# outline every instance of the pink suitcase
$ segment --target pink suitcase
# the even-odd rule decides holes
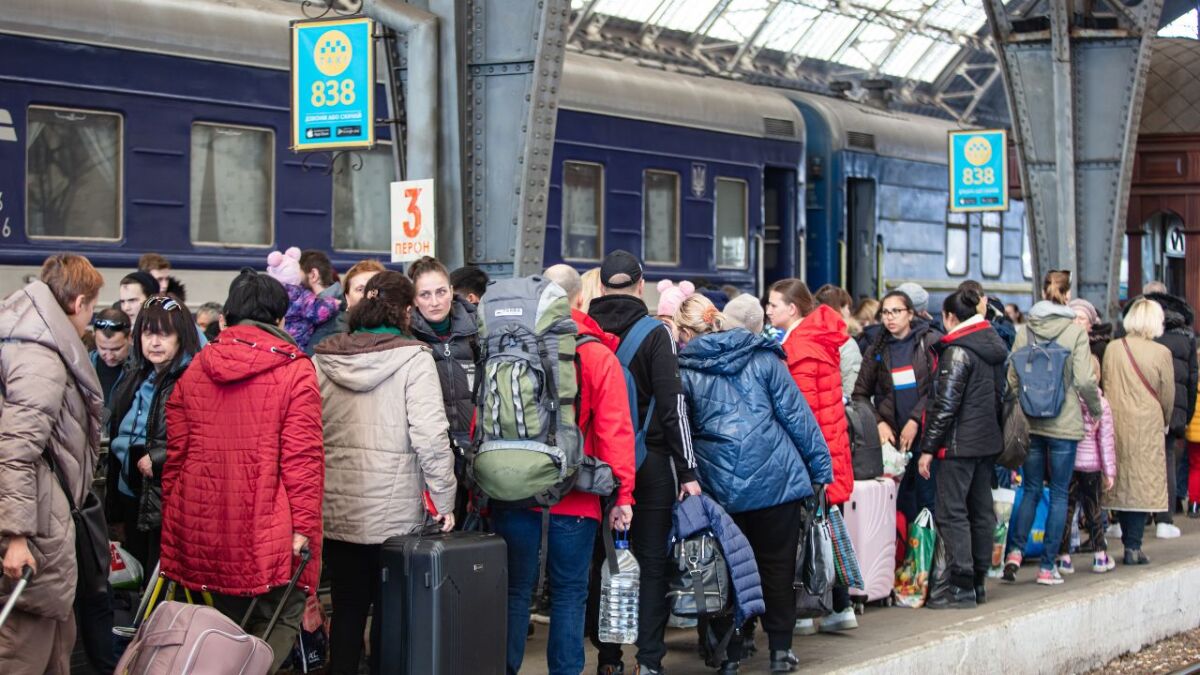
[[[892,478],[878,478],[870,480],[855,481],[851,497],[843,507],[844,520],[858,560],[866,590],[850,589],[851,595],[858,601],[871,602],[890,599],[894,583],[896,540],[896,504],[897,486]]]

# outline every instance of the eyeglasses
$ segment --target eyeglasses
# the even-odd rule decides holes
[[[899,309],[884,309],[880,311],[881,316],[888,318],[899,317],[910,311],[906,308]]]
[[[156,305],[161,305],[165,311],[173,311],[181,309],[179,303],[174,299],[165,295],[157,295],[146,300],[141,309],[147,309]]]
[[[127,331],[131,328],[128,323],[123,321],[117,321],[109,319],[100,319],[93,322],[93,327],[100,330],[115,331]]]

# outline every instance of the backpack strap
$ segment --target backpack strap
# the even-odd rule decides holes
[[[647,315],[639,319],[620,342],[616,355],[623,368],[628,372],[633,359],[641,347],[646,338],[657,328],[665,326],[660,321]],[[635,390],[630,392],[630,400],[631,414],[636,438],[641,442],[636,443],[635,460],[635,470],[640,468],[646,457],[646,450],[644,440],[655,411],[656,399],[651,395],[648,406],[645,420],[638,420],[637,397]]]

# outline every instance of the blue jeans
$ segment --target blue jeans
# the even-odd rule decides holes
[[[1023,552],[1034,521],[1039,500],[1038,493],[1046,482],[1045,469],[1049,458],[1049,474],[1050,501],[1045,530],[1044,551],[1041,560],[1041,569],[1052,569],[1056,555],[1059,551],[1065,526],[1068,503],[1068,491],[1074,469],[1077,441],[1053,438],[1030,433],[1030,446],[1028,455],[1023,467],[1022,487],[1026,492],[1018,509],[1016,524],[1012,539],[1015,550]]]
[[[584,622],[591,558],[598,522],[590,518],[551,515],[548,537],[547,580],[551,604],[549,641],[547,647],[547,664],[550,675],[577,675],[584,669]],[[514,675],[519,671],[523,660],[528,630],[531,598],[538,573],[538,559],[541,540],[541,513],[533,510],[507,510],[495,509],[493,517],[493,530],[506,541],[508,553],[508,601],[507,672]]]

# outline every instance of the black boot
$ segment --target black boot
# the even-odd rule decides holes
[[[1200,502],[1190,502],[1188,508],[1187,517],[1193,519],[1200,518]]]
[[[772,673],[787,672],[793,672],[797,669],[798,663],[798,659],[794,653],[790,650],[771,650],[769,671]]]
[[[977,605],[974,587],[963,587],[951,584],[949,592],[927,603],[927,607],[931,609],[974,609]]]
[[[987,571],[983,572],[975,572],[974,577],[974,587],[976,604],[986,604],[986,585]]]
[[[740,668],[740,661],[724,661],[718,671],[718,675],[738,675]]]

